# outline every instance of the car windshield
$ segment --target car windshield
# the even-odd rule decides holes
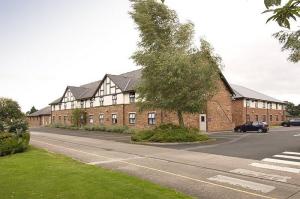
[[[259,125],[259,122],[253,122],[254,127],[255,126]]]

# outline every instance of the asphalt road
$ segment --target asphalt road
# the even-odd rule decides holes
[[[283,129],[275,129],[269,134],[242,134],[224,133],[212,134],[217,138],[217,142],[198,145],[152,146],[130,144],[128,135],[124,135],[109,133],[98,133],[51,129],[32,129],[32,135],[31,144],[35,146],[45,148],[51,151],[64,154],[85,163],[120,171],[170,187],[198,198],[212,199],[257,198],[279,198],[300,199],[300,150],[299,146],[300,140],[300,129],[295,128]],[[251,155],[256,158],[248,159]],[[257,152],[259,155],[254,156]]]

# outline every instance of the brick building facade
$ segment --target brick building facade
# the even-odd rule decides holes
[[[71,117],[72,111],[76,108],[80,108],[85,110],[87,114],[87,123],[91,125],[103,125],[108,126],[115,125],[126,126],[139,129],[150,128],[163,123],[178,123],[177,116],[175,113],[158,110],[149,110],[140,112],[136,106],[135,102],[137,95],[133,89],[141,77],[141,70],[137,70],[119,75],[105,75],[102,80],[83,85],[79,87],[69,86],[66,89],[63,96],[51,103],[51,115],[52,123],[58,123],[67,125],[71,125]],[[232,89],[222,74],[220,74],[219,89],[217,93],[207,104],[207,108],[200,114],[184,114],[184,121],[187,126],[201,129],[203,131],[219,131],[232,130],[233,126],[232,109],[232,99],[233,91]]]
[[[231,85],[235,93],[234,99],[232,102],[233,112],[232,110],[233,116],[233,120],[236,126],[244,123],[254,121],[262,121],[266,122],[270,125],[280,125],[282,121],[286,120],[285,102],[276,99],[258,92],[241,86],[235,85]]]
[[[27,121],[30,127],[37,127],[49,125],[51,124],[51,107],[48,106],[27,116]]]

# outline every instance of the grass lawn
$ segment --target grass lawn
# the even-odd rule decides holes
[[[42,150],[31,147],[28,151],[10,156],[0,157],[0,198],[38,199],[45,198],[53,199],[56,198],[62,199],[66,198],[73,199],[96,198],[111,199],[126,198],[130,199],[137,198],[141,199],[178,198],[190,198],[190,197],[167,188],[121,173],[112,171],[94,166],[84,164],[71,159],[62,155],[50,153]]]

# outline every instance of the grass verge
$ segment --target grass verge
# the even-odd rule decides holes
[[[172,124],[165,124],[160,126],[153,129],[140,131],[132,135],[131,140],[135,142],[158,142],[162,143],[175,142],[195,142],[206,141],[209,139],[207,135],[201,134],[199,133],[198,129],[183,128]]]
[[[80,199],[85,198],[94,199],[119,199],[128,198],[132,199],[137,198],[149,199],[172,198],[190,198],[190,197],[167,188],[162,187],[147,181],[121,173],[112,171],[94,166],[83,164],[65,156],[51,153],[38,149],[30,147],[27,152],[4,157],[0,157],[0,181],[1,187],[0,192],[1,198],[8,198],[25,199],[23,198],[38,199],[42,198],[49,199]]]

